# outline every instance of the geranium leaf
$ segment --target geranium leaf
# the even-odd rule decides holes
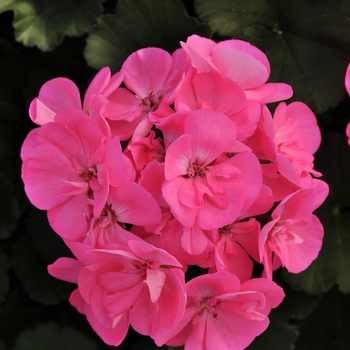
[[[211,36],[211,27],[205,24],[201,24],[194,18],[188,16],[184,7],[179,0],[120,0],[117,4],[115,14],[108,14],[100,17],[87,40],[87,44],[85,52],[85,57],[89,65],[94,68],[99,69],[105,66],[109,66],[114,72],[119,70],[125,59],[133,52],[141,48],[146,47],[154,46],[162,48],[171,52],[180,47],[179,40],[186,40],[187,36],[196,33],[203,36]]]
[[[83,333],[69,326],[60,327],[55,323],[51,322],[47,324],[41,324],[33,330],[27,330],[21,333],[19,337],[16,340],[16,344],[13,350],[29,350],[33,349],[40,350],[63,350],[61,349],[70,350],[82,349],[87,350],[96,350],[97,348],[96,343],[91,340]]]
[[[29,235],[23,235],[18,241],[14,243],[12,253],[10,257],[12,266],[16,275],[20,281],[23,289],[29,296],[33,300],[45,305],[57,305],[61,300],[66,300],[73,289],[74,285],[54,278],[49,275],[47,271],[47,264],[33,248]]]
[[[19,215],[19,210],[18,203],[16,199],[13,194],[13,190],[11,184],[7,180],[4,175],[0,173],[0,197],[4,199],[0,203],[0,239],[5,239],[11,237],[12,231],[16,228]]]
[[[322,0],[315,2],[306,2],[302,0],[284,1],[264,0],[260,1],[248,0],[243,2],[238,0],[219,0],[214,3],[208,0],[196,0],[196,11],[201,19],[209,22],[218,34],[234,38],[241,38],[249,41],[258,47],[266,53],[271,63],[271,81],[281,81],[289,84],[293,87],[294,93],[293,99],[303,101],[318,113],[323,112],[339,103],[345,96],[344,79],[345,70],[350,59],[350,3],[344,0],[337,0],[330,6],[328,0]]]
[[[310,314],[319,301],[321,297],[309,295],[305,293],[296,291],[281,281],[276,282],[282,286],[286,295],[281,305],[277,308],[272,310],[269,316],[270,324],[266,331],[256,338],[246,350],[263,350],[270,349],[289,350],[293,348],[293,345],[298,338],[298,330],[300,325],[304,318]]]
[[[325,232],[322,248],[318,257],[306,270],[298,274],[285,274],[285,278],[294,288],[311,293],[316,293],[323,292],[331,288],[335,283],[339,285],[339,289],[344,293],[350,293],[350,185],[349,181],[350,165],[350,150],[345,136],[339,133],[329,133],[324,136],[321,146],[316,155],[315,168],[319,171],[323,173],[323,180],[329,184],[330,189],[330,193],[325,203],[316,211],[316,215],[320,218],[324,226]]]
[[[62,42],[64,36],[78,36],[88,31],[90,27],[102,12],[101,0],[80,0],[72,1],[50,0],[9,0],[4,3],[0,4],[0,13],[7,10],[12,10],[14,13],[14,18],[13,25],[15,29],[15,34],[16,40],[27,46],[36,46],[43,51],[49,51]]]
[[[320,350],[339,349],[348,349],[350,342],[350,334],[348,330],[350,329],[350,294],[345,295],[339,292],[335,286],[328,292],[322,296],[322,299],[309,317],[305,319],[301,328],[300,329],[300,336],[295,346],[295,350],[315,349]]]

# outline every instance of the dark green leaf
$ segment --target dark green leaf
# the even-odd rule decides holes
[[[345,295],[339,292],[336,287],[335,287],[324,295],[321,301],[314,311],[305,321],[300,329],[300,335],[295,347],[296,350],[309,350],[313,349],[322,350],[348,350],[350,347],[350,335],[349,331],[350,327],[350,295]]]
[[[298,274],[286,274],[285,278],[294,288],[311,293],[316,293],[323,292],[329,289],[336,283],[339,285],[339,289],[345,293],[350,293],[350,184],[349,180],[350,168],[350,148],[344,135],[336,133],[329,133],[323,137],[323,140],[320,148],[316,155],[315,168],[323,173],[323,180],[329,184],[330,189],[330,193],[325,203],[317,210],[316,214],[321,220],[324,226],[325,232],[322,249],[317,259],[312,263],[308,269]]]
[[[310,314],[319,301],[320,297],[308,295],[304,293],[296,291],[287,286],[283,286],[286,296],[282,303],[275,309],[273,309],[269,316],[270,324],[266,331],[256,338],[246,350],[265,350],[269,349],[288,350],[292,349],[294,344],[298,337],[298,329],[303,319]]]
[[[21,330],[32,327],[38,323],[43,316],[40,306],[29,299],[17,287],[11,289],[4,303],[0,307],[0,339],[2,339],[10,349],[12,349],[14,340]]]
[[[326,0],[313,1],[293,0],[286,1],[264,0],[260,1],[250,0],[243,2],[239,0],[219,0],[214,3],[208,0],[196,0],[196,9],[201,19],[209,22],[219,34],[234,38],[241,38],[247,40],[258,47],[266,53],[271,63],[271,81],[278,81],[288,83],[293,87],[294,93],[293,99],[303,101],[311,108],[320,113],[339,103],[345,96],[344,80],[345,71],[350,58],[350,2],[343,0],[338,0],[331,3]]]
[[[33,330],[26,330],[17,338],[14,350],[56,350],[75,350],[79,349],[90,350],[96,350],[97,348],[96,344],[92,341],[83,333],[74,329],[74,328],[68,326],[60,327],[56,324],[51,322],[47,324],[41,324]]]
[[[23,235],[13,246],[13,250],[10,258],[15,273],[20,281],[25,292],[34,300],[45,305],[53,305],[57,304],[61,301],[67,299],[74,286],[66,282],[54,278],[49,275],[47,271],[47,264],[33,248],[31,240],[28,235]]]
[[[15,29],[15,34],[16,40],[27,46],[36,46],[43,51],[49,51],[62,42],[64,36],[78,36],[88,31],[90,27],[102,12],[101,0],[78,0],[72,1],[50,0],[29,0],[25,1],[19,0],[9,0],[4,3],[0,4],[0,13],[7,10],[14,10],[14,20],[13,25]]]
[[[189,35],[196,33],[205,36],[211,36],[211,28],[207,25],[201,24],[194,18],[188,16],[184,7],[179,0],[120,0],[117,5],[115,15],[111,14],[102,16],[98,19],[97,24],[88,38],[85,54],[88,64],[92,67],[99,69],[105,66],[109,66],[114,72],[119,70],[125,59],[133,52],[144,47],[156,46],[172,52],[180,46],[179,42],[186,39]]]
[[[4,175],[0,173],[0,196],[3,200],[0,203],[0,239],[5,239],[11,236],[12,231],[16,228],[19,215],[19,210],[17,201],[13,194],[12,186],[7,180]]]

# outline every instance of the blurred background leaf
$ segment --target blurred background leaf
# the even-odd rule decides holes
[[[195,33],[204,36],[210,36],[212,31],[209,25],[199,23],[197,19],[189,17],[183,4],[178,0],[119,0],[115,10],[115,14],[107,14],[99,18],[90,35],[87,40],[87,45],[85,51],[85,56],[89,65],[94,68],[99,69],[105,66],[109,66],[113,72],[119,70],[125,59],[133,52],[141,48],[148,47],[159,47],[171,52],[180,47],[179,40],[185,40],[190,35]]]
[[[50,51],[56,46],[60,44],[65,36],[78,36],[88,31],[95,20],[102,12],[101,0],[78,0],[72,1],[50,0],[5,0],[0,3],[0,13],[11,9],[14,13],[14,18],[13,25],[15,29],[15,34],[16,40],[27,46],[35,46],[44,51]]]

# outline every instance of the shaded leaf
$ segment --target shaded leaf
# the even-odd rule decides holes
[[[105,66],[109,66],[113,72],[118,71],[126,58],[133,52],[141,48],[146,47],[154,46],[162,48],[171,52],[180,47],[179,40],[185,40],[190,35],[196,33],[203,36],[211,36],[211,28],[205,24],[201,24],[194,18],[188,16],[184,7],[179,0],[120,0],[117,4],[115,14],[108,14],[100,17],[87,40],[87,45],[85,51],[85,56],[87,61],[90,66],[99,69]]]
[[[322,300],[315,309],[313,313],[307,318],[300,329],[300,335],[295,347],[296,350],[308,350],[312,349],[323,350],[346,350],[350,348],[350,335],[349,331],[350,327],[350,295],[345,295],[339,292],[336,287],[335,287],[322,296]]]
[[[19,215],[18,203],[16,199],[13,195],[13,190],[11,184],[7,180],[4,175],[0,173],[0,198],[4,199],[0,203],[0,239],[5,239],[10,237],[13,230],[16,228]]]
[[[209,22],[220,35],[247,40],[258,47],[266,53],[271,63],[271,81],[279,81],[287,83],[293,87],[294,93],[293,99],[303,101],[318,113],[323,112],[341,101],[345,97],[344,79],[345,71],[350,58],[350,3],[345,0],[338,0],[331,3],[326,0],[313,1],[293,0],[286,1],[266,0],[259,1],[219,0],[214,3],[208,0],[196,0],[196,10],[202,20]]]
[[[295,342],[298,338],[298,330],[302,320],[310,314],[319,301],[321,297],[306,294],[302,292],[298,292],[279,282],[277,283],[282,286],[286,294],[285,298],[281,304],[277,308],[272,310],[269,316],[270,324],[266,331],[256,338],[246,350],[265,350],[269,349],[288,350],[292,349]]]
[[[324,136],[319,150],[316,155],[315,164],[315,168],[323,173],[323,180],[329,184],[330,189],[330,193],[324,204],[316,211],[316,215],[320,218],[324,226],[325,232],[322,249],[317,259],[312,263],[308,269],[296,275],[286,273],[285,278],[294,288],[311,293],[317,293],[326,291],[332,287],[335,283],[339,285],[339,289],[345,293],[350,293],[350,184],[349,180],[350,166],[350,150],[345,136],[339,133],[329,133]]]
[[[49,51],[62,42],[64,36],[78,36],[88,31],[90,27],[102,12],[101,0],[78,0],[72,1],[50,0],[8,0],[4,3],[0,4],[0,13],[7,10],[12,10],[14,13],[14,18],[13,25],[15,29],[15,34],[16,40],[27,46],[36,46],[43,51]]]
[[[49,275],[47,271],[47,266],[48,264],[43,261],[38,253],[33,249],[31,240],[28,235],[23,235],[18,241],[14,243],[12,253],[10,257],[13,268],[16,275],[20,281],[24,290],[33,300],[46,305],[54,305],[59,303],[60,301],[68,299],[69,295],[73,289],[74,285],[54,278]]]
[[[42,317],[40,306],[24,296],[17,286],[11,289],[4,303],[0,307],[0,339],[2,339],[11,350],[13,347],[13,342],[21,330],[35,325]]]
[[[78,349],[91,350],[96,350],[97,348],[96,344],[83,333],[74,329],[74,328],[68,326],[62,327],[52,322],[51,323],[38,325],[34,330],[26,330],[17,338],[14,350],[30,350],[34,349],[39,350],[74,350]]]

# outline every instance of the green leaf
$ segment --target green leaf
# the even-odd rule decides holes
[[[118,71],[126,58],[135,51],[141,48],[153,46],[162,48],[171,52],[180,47],[179,41],[186,39],[189,35],[196,33],[203,36],[211,36],[211,28],[205,24],[201,24],[194,18],[188,16],[184,7],[179,0],[119,0],[117,4],[115,14],[108,14],[100,17],[87,40],[87,45],[85,51],[85,57],[89,65],[94,68],[99,69],[105,66],[109,66],[113,72]]]
[[[321,146],[316,155],[315,164],[315,168],[319,171],[323,173],[323,180],[327,182],[330,188],[330,193],[324,204],[316,211],[316,215],[320,218],[325,230],[323,245],[318,258],[312,263],[308,269],[298,274],[285,274],[285,279],[296,289],[305,291],[311,293],[317,293],[326,291],[332,287],[335,283],[339,285],[339,289],[344,293],[350,293],[350,184],[349,180],[350,168],[350,150],[345,136],[339,133],[329,133],[324,136]]]
[[[0,239],[5,239],[10,237],[13,231],[16,227],[19,216],[19,212],[18,203],[16,199],[13,195],[13,190],[11,184],[7,180],[4,175],[0,173],[0,198],[5,199],[0,202]]]
[[[97,345],[83,333],[69,326],[61,327],[51,321],[50,323],[37,326],[34,330],[26,330],[17,338],[14,350],[56,350],[74,350],[78,349],[91,350],[97,350]]]
[[[218,0],[214,3],[209,0],[196,0],[196,9],[199,16],[203,21],[208,21],[218,34],[234,38],[241,38],[247,40],[265,52],[271,64],[271,72],[270,81],[287,83],[291,85],[294,91],[293,99],[303,101],[316,112],[321,113],[332,107],[336,106],[345,96],[344,79],[345,71],[350,58],[350,3],[345,0],[333,1],[331,7],[328,0],[310,1],[299,0],[287,1],[265,0],[260,1],[252,0],[243,1],[237,0]]]
[[[312,349],[323,350],[345,350],[350,349],[350,335],[349,331],[350,327],[350,295],[345,295],[339,292],[337,288],[333,288],[323,296],[321,301],[310,316],[305,321],[300,329],[300,336],[295,346],[295,350],[308,350]]]
[[[21,282],[22,287],[31,299],[45,305],[57,305],[60,301],[68,299],[69,295],[73,289],[74,285],[54,278],[47,273],[47,264],[33,248],[29,235],[23,235],[18,241],[13,244],[13,249],[10,258],[15,274]]]
[[[89,31],[90,27],[102,12],[101,0],[78,0],[72,1],[50,0],[9,0],[4,3],[0,4],[0,13],[7,10],[12,10],[14,13],[14,18],[13,25],[15,29],[15,34],[16,40],[27,46],[36,46],[43,51],[49,51],[62,42],[64,36],[78,36]]]

